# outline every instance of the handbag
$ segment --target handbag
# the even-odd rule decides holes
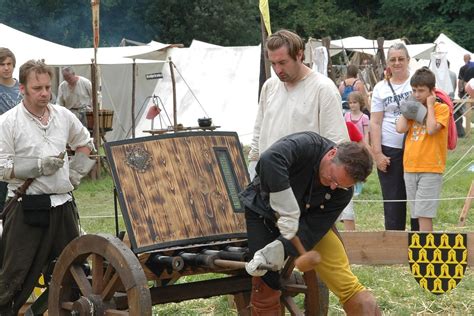
[[[50,220],[51,202],[49,194],[42,194],[40,195],[23,195],[22,198],[21,203],[23,210],[24,218],[23,220],[25,224],[36,227],[48,227]]]

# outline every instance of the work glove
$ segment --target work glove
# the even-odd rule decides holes
[[[80,183],[81,179],[85,176],[91,171],[94,166],[96,162],[95,160],[89,159],[88,155],[81,152],[77,152],[71,159],[69,165],[69,180],[76,190]]]
[[[425,118],[427,114],[427,108],[422,104],[416,100],[416,99],[412,94],[411,96],[400,102],[400,110],[402,115],[408,120],[414,120],[420,123],[423,123]]]
[[[49,157],[37,158],[14,157],[14,170],[15,178],[19,179],[36,178],[42,175],[48,176],[54,174],[58,170],[63,167],[64,163],[64,159],[52,156],[47,156]]]
[[[284,248],[282,242],[278,240],[275,240],[263,248],[255,252],[253,259],[245,265],[246,272],[253,276],[262,276],[268,271],[259,269],[260,264],[266,264],[275,265],[279,271],[283,267],[284,261]]]
[[[252,181],[256,175],[256,166],[258,162],[259,161],[249,161],[248,166],[248,172],[250,176],[250,180]]]
[[[55,157],[43,157],[45,158],[41,158],[41,160],[42,174],[46,176],[54,174],[56,171],[63,167],[64,163],[64,159],[59,158]]]
[[[285,239],[291,240],[296,234],[298,230],[299,224],[299,220],[300,212],[298,204],[291,188],[290,188],[277,192],[271,192],[269,195],[271,208],[276,211],[278,219],[277,224],[281,234]]]

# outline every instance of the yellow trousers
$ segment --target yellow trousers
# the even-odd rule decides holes
[[[352,272],[350,268],[349,261],[342,242],[335,232],[331,229],[317,244],[313,249],[320,253],[322,261],[316,265],[315,270],[321,280],[325,283],[329,290],[337,296],[342,304],[346,302],[354,295],[361,291],[365,290],[365,287],[361,284],[356,276]]]

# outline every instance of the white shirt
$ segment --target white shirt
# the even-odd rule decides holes
[[[382,145],[394,148],[403,148],[403,140],[404,134],[401,134],[396,131],[396,119],[401,115],[400,108],[395,99],[400,103],[410,95],[412,94],[412,89],[410,83],[410,77],[402,84],[391,84],[395,92],[395,96],[386,80],[381,81],[375,85],[372,95],[372,99],[371,112],[384,112],[382,121],[381,140]]]
[[[25,181],[20,179],[5,179],[5,175],[13,168],[13,158],[17,157],[37,159],[48,156],[55,156],[65,151],[67,143],[74,150],[78,147],[86,146],[91,140],[90,134],[74,114],[65,108],[54,104],[48,104],[49,114],[49,121],[47,125],[43,125],[27,111],[22,101],[20,104],[4,114],[0,118],[0,180],[8,182],[9,195],[13,197],[13,190],[19,187]],[[69,164],[66,156],[64,166],[51,176],[41,176],[35,179],[27,190],[27,194],[64,194],[64,198],[71,198],[67,193],[74,189],[69,180]],[[53,206],[62,204],[57,204],[52,197]]]
[[[92,86],[90,81],[86,78],[79,76],[79,78],[74,87],[69,86],[69,85],[65,80],[61,83],[58,89],[58,94],[56,103],[65,107],[69,109],[81,109],[85,107],[90,109],[92,105]]]
[[[436,87],[437,87],[445,91],[449,95],[453,94],[454,90],[453,89],[453,83],[449,71],[447,60],[446,53],[434,52],[436,53],[431,53],[430,68],[435,75],[436,81]]]
[[[337,143],[349,140],[347,129],[343,118],[340,95],[333,81],[316,71],[312,71],[295,86],[288,90],[283,82],[277,77],[273,77],[267,80],[262,88],[257,116],[254,128],[254,133],[248,160],[254,161],[258,160],[261,153],[282,137],[294,133],[304,131],[313,131]]]

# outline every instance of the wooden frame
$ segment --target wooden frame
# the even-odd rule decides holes
[[[398,264],[408,264],[408,236],[409,232],[405,231],[388,231],[366,232],[355,231],[351,232],[340,232],[351,264],[381,265]],[[468,266],[474,266],[474,233],[468,231],[467,236]]]

